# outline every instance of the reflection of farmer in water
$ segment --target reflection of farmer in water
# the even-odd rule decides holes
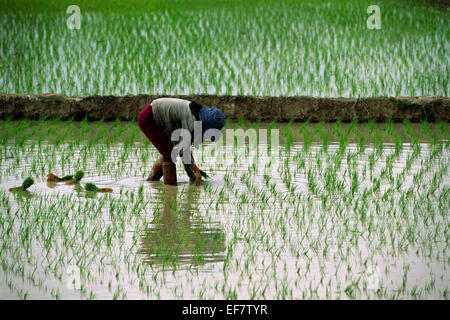
[[[154,165],[151,173],[147,180],[150,181],[158,181],[163,175],[165,184],[177,185],[175,160],[177,155],[180,155],[185,167],[193,171],[195,176],[196,184],[199,184],[202,176],[199,169],[194,163],[194,159],[190,151],[190,145],[193,144],[196,148],[204,140],[209,139],[216,142],[220,137],[220,131],[225,123],[225,116],[222,111],[216,108],[205,107],[193,102],[187,100],[172,98],[161,98],[155,100],[143,109],[138,118],[138,124],[143,132],[157,149],[162,156]],[[177,144],[179,147],[179,140],[187,144],[187,148],[182,148],[181,152],[174,148]],[[173,134],[176,141],[171,140]],[[175,151],[175,156],[171,155],[173,150]],[[191,141],[183,141],[184,138]],[[176,129],[183,129],[181,132]],[[177,139],[181,136],[183,139]],[[186,153],[183,155],[183,149]]]
[[[187,196],[186,203],[177,205],[176,201],[177,197],[177,190],[172,188],[164,188],[164,206],[162,215],[156,215],[149,229],[145,230],[141,240],[141,251],[144,255],[144,261],[150,263],[166,263],[170,264],[175,263],[182,264],[201,263],[223,261],[224,257],[222,253],[225,249],[225,234],[220,228],[208,226],[205,221],[191,216],[191,208],[197,207],[195,202],[199,197],[200,189],[189,186],[187,190]]]

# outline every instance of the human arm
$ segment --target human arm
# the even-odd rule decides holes
[[[189,177],[192,182],[195,182],[196,185],[199,185],[201,181],[202,177],[202,173],[200,169],[197,166],[194,161],[194,158],[191,152],[191,163],[189,164],[184,164],[184,166],[185,170]]]

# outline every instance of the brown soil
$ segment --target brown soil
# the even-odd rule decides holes
[[[195,101],[203,105],[217,107],[224,111],[227,117],[233,119],[246,118],[250,120],[272,120],[276,118],[280,121],[288,121],[292,118],[296,121],[304,121],[309,118],[313,121],[334,121],[339,118],[346,123],[356,118],[360,121],[366,121],[370,119],[381,121],[388,119],[395,121],[400,121],[405,118],[411,121],[419,121],[423,119],[434,120],[438,119],[449,120],[450,99],[446,97],[401,97],[389,98],[385,97],[373,98],[323,98],[301,97],[266,97],[201,95],[195,96],[182,96],[176,95],[176,97]],[[51,118],[58,117],[64,120],[72,117],[76,120],[80,120],[87,116],[89,120],[114,120],[118,118],[125,120],[136,119],[142,109],[153,100],[163,96],[149,95],[125,96],[98,96],[74,97],[52,94],[33,95],[21,94],[0,94],[0,119],[11,117],[15,119],[26,118],[36,119],[42,117]]]

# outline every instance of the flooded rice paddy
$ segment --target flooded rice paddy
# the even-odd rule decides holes
[[[147,93],[163,95],[186,94],[265,96],[362,97],[397,96],[449,96],[450,31],[448,17],[448,6],[437,6],[435,1],[402,1],[378,0],[381,22],[380,29],[368,29],[368,23],[374,15],[367,13],[373,1],[351,0],[338,1],[308,0],[220,1],[198,0],[169,1],[151,0],[141,2],[137,8],[133,1],[116,1],[107,5],[100,1],[83,0],[80,5],[81,23],[79,29],[69,30],[67,8],[73,2],[63,1],[56,3],[44,1],[6,1],[0,8],[0,62],[0,92],[10,93],[39,94],[50,92],[73,96],[108,95],[136,95]]]
[[[56,120],[0,121],[0,299],[355,299],[448,299],[449,277],[449,155],[448,124],[444,122],[400,123],[266,123],[241,121],[227,124],[228,130],[218,144],[206,143],[194,152],[195,161],[211,176],[199,186],[191,185],[181,165],[177,166],[179,184],[175,187],[145,180],[158,154],[145,138],[134,121],[122,123],[60,121]],[[46,174],[51,172],[59,176],[73,174],[82,169],[86,174],[78,185],[46,182]],[[18,185],[29,175],[36,181],[27,191],[12,193],[7,190]],[[87,182],[114,189],[112,193],[97,193],[84,190]],[[233,136],[240,128],[251,137],[243,143]],[[259,139],[252,149],[253,131]],[[261,136],[265,131],[269,134],[268,140]]]

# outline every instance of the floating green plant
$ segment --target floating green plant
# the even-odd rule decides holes
[[[79,183],[84,176],[84,172],[82,171],[77,171],[73,177],[73,179],[65,181],[66,184],[79,184]]]
[[[27,177],[23,182],[21,186],[12,188],[9,189],[10,192],[15,192],[26,191],[30,186],[34,184],[34,182],[33,178],[29,177]]]
[[[98,188],[95,184],[91,183],[87,183],[85,184],[85,188],[87,191],[96,192],[111,192],[113,191],[112,188]]]
[[[48,173],[47,176],[47,181],[52,182],[64,182],[67,184],[78,184],[84,176],[84,172],[82,171],[78,171],[74,174],[76,175],[67,175],[61,178],[57,176],[52,173]]]

